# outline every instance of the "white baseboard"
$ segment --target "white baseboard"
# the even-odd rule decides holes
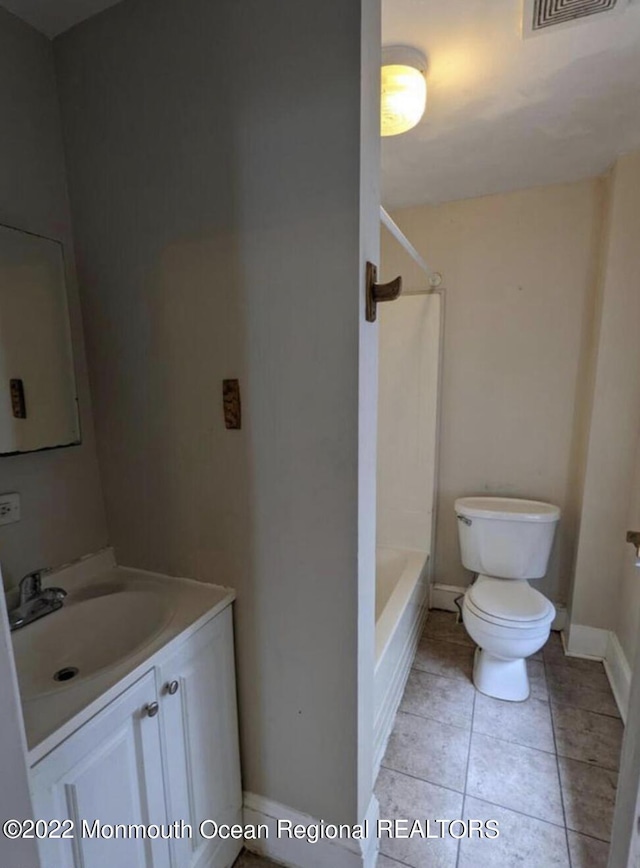
[[[376,830],[379,813],[379,806],[376,798],[372,797],[365,819],[369,828],[369,837],[361,839],[343,838],[333,840],[322,838],[312,844],[308,840],[276,835],[278,821],[286,821],[306,827],[321,825],[321,821],[266,798],[249,792],[244,792],[244,823],[256,826],[264,824],[268,830],[268,835],[254,840],[244,840],[246,849],[293,868],[375,868],[379,845]]]
[[[609,640],[604,665],[611,687],[623,721],[626,725],[632,672],[621,645],[615,633],[612,630],[609,634]]]
[[[571,656],[602,660],[606,658],[610,634],[608,630],[577,624],[570,624],[565,632],[565,646],[567,655]]]
[[[430,586],[429,608],[455,612],[459,611],[455,603],[455,599],[464,595],[467,589],[466,587],[453,586],[439,583],[435,583]]]
[[[626,722],[631,681],[631,669],[615,632],[583,625],[573,624],[565,632],[563,636],[566,652],[568,656],[578,657],[602,661],[615,699],[623,721]]]
[[[562,631],[565,629],[567,622],[567,611],[565,606],[559,604],[555,604],[556,616],[551,626],[551,631]]]

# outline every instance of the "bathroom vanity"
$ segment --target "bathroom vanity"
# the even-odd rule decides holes
[[[30,777],[35,819],[64,821],[54,837],[39,841],[42,865],[51,868],[229,868],[241,847],[241,841],[201,837],[198,826],[206,819],[222,825],[242,822],[242,798],[238,744],[232,618],[233,590],[116,567],[108,553],[89,565],[82,563],[50,578],[69,592],[62,609],[12,634],[29,750]],[[117,824],[156,824],[164,828],[155,839],[139,837],[133,832],[114,840],[110,829]]]

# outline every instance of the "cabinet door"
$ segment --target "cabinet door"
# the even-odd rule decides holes
[[[108,824],[146,824],[167,822],[161,760],[159,717],[148,717],[146,706],[156,700],[155,675],[149,672],[34,767],[31,780],[35,816],[39,819],[70,819],[75,823],[74,840],[49,840],[40,842],[41,863],[48,868],[169,868],[169,850],[167,840],[82,838],[82,822]]]
[[[168,812],[172,821],[183,820],[193,826],[194,838],[171,841],[173,868],[225,868],[232,863],[241,846],[239,841],[204,840],[198,833],[199,824],[206,819],[229,824],[242,822],[242,801],[238,741],[232,618],[232,609],[228,607],[194,635],[177,654],[159,669],[160,717],[168,787]]]

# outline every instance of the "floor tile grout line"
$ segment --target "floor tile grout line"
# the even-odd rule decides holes
[[[594,763],[572,757],[566,756],[559,753],[555,755],[558,757],[558,760],[567,760],[571,762],[577,763],[583,766],[586,766],[598,769],[606,772],[610,772],[616,775],[619,775],[619,769],[614,769]]]
[[[466,794],[464,799],[475,799],[493,807],[508,811],[522,817],[551,826],[556,829],[563,830],[580,835],[586,836],[591,840],[606,844],[611,842],[602,838],[598,838],[592,834],[585,833],[529,814],[527,814],[522,811],[493,802],[488,799],[475,796],[471,794]]]
[[[585,691],[592,696],[602,698],[606,697],[615,699],[610,689],[602,689],[583,684],[563,684],[558,682],[551,676],[548,682],[550,686],[550,690],[561,693],[568,688],[572,688],[581,691]],[[620,716],[618,711],[609,713],[605,711],[592,711],[606,716]],[[570,704],[558,700],[557,704]],[[592,709],[583,709],[587,711]]]
[[[532,814],[528,814],[523,811],[488,799],[475,796],[471,793],[466,793],[465,797],[478,800],[483,801],[496,807],[516,814],[523,817],[552,826],[557,829],[566,830],[566,825],[552,821]]]
[[[610,840],[606,840],[602,838],[599,838],[588,832],[575,830],[567,827],[567,831],[574,834],[584,837],[588,838],[589,840],[610,845]]]
[[[420,777],[414,774],[385,765],[381,763],[380,768],[398,775],[402,775],[413,780],[428,784],[435,787],[444,789],[450,792],[460,795],[464,795],[463,790],[459,790],[441,783],[438,783],[430,779]]]
[[[449,644],[467,648],[473,650],[474,646],[467,641],[455,639],[448,637],[441,636],[431,633],[426,633],[426,632],[421,635],[421,640],[428,642],[445,642]]]
[[[461,683],[468,683],[468,679],[469,677],[467,673],[459,676],[444,676],[438,673],[433,672],[429,670],[415,666],[416,671],[421,672],[425,674],[446,678],[451,681],[455,681]]]
[[[547,755],[557,756],[557,751],[555,745],[555,735],[554,738],[554,748],[552,751],[548,751],[541,748],[535,747],[517,742],[510,741],[506,739],[502,739],[495,735],[487,735],[486,733],[478,732],[477,734],[494,741],[498,741],[505,744],[512,744]],[[552,722],[551,720],[553,730],[553,719]]]
[[[560,795],[564,824],[566,845],[569,868],[572,868],[572,862],[569,838],[569,831],[567,825],[567,816],[562,779],[560,768],[560,761],[558,753],[558,745],[556,735],[556,730],[552,706],[550,705],[550,713],[553,739],[554,743],[556,764],[556,770]],[[543,665],[545,676],[545,681],[547,681],[547,664],[543,657]]]
[[[552,697],[551,696],[549,702],[552,707],[562,706],[566,708],[572,708],[576,710],[583,711],[591,713],[614,720],[623,721],[619,714],[610,714],[606,712],[597,712],[580,705],[571,704],[564,702],[559,702]]]
[[[479,730],[474,732],[475,734],[498,741],[504,744],[515,745],[513,746],[532,749],[551,756],[555,756],[555,749],[546,750],[542,748],[536,747],[530,744],[526,744],[522,742],[504,738],[498,737],[500,736],[490,735]]]
[[[430,633],[424,629],[420,635],[420,639],[430,639],[436,642],[447,642],[451,645],[462,645],[466,648],[475,648],[475,645],[471,642],[467,640],[462,636],[458,639],[453,639],[449,636],[440,636],[436,633]]]
[[[439,673],[433,672],[416,667],[413,663],[409,671],[425,675],[433,676],[433,677],[456,683],[460,683],[463,679],[458,677],[453,677]]]
[[[467,820],[470,819],[466,815],[467,796],[465,791],[463,795],[462,812],[462,817]],[[455,868],[459,868],[460,864],[461,854],[461,838],[458,842],[458,844]],[[465,788],[466,790],[466,783]]]
[[[475,796],[470,793],[466,793],[465,798],[472,799],[483,802],[496,808],[510,812],[519,816],[545,824],[564,831],[576,831],[574,830],[567,830],[567,826],[530,814],[528,814],[522,811],[479,796]],[[588,836],[595,840],[602,841],[603,839],[596,838],[592,835]]]
[[[469,735],[469,741],[465,774],[462,811],[464,816],[465,807],[467,798],[467,788],[469,773],[470,762],[473,734],[473,728],[477,696],[477,692],[474,685],[474,691],[471,715],[471,723]],[[461,845],[458,841],[457,857],[456,860],[456,868],[459,868]]]
[[[450,721],[444,721],[438,718],[432,717],[426,714],[422,714],[398,707],[398,710],[396,714],[396,721],[398,714],[404,714],[412,717],[416,717],[422,720],[427,720],[432,722],[441,724],[443,726],[461,730],[465,732],[470,731],[471,721],[468,728],[459,724],[453,723]]]
[[[384,853],[379,848],[378,855],[382,855],[386,859],[398,865],[400,865],[404,868],[413,868],[409,864],[403,861],[390,856],[388,854]]]
[[[577,706],[570,703],[562,702],[556,700],[549,703],[554,707],[562,706],[564,708],[568,708],[584,712],[588,714],[592,714],[611,720],[618,720],[623,726],[621,716],[609,714],[607,712],[597,711],[590,709],[584,708],[581,706]]]

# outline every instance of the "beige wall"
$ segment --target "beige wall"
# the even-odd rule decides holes
[[[619,158],[612,174],[597,345],[597,356],[584,485],[584,491],[571,614],[571,623],[616,631],[629,662],[633,662],[640,605],[640,588],[637,571],[629,562],[633,551],[625,543],[626,531],[633,517],[632,509],[637,495],[633,485],[640,420],[640,342],[637,337],[640,320],[640,152]]]
[[[564,512],[548,574],[537,586],[556,601],[565,601],[572,567],[579,500],[578,474],[587,398],[582,372],[591,336],[601,229],[603,185],[598,179],[532,189],[507,194],[397,211],[393,217],[435,271],[443,273],[446,297],[437,535],[435,549],[435,581],[464,586],[471,577],[461,566],[453,504],[456,497],[467,494],[493,494],[529,497],[557,503]]]
[[[46,236],[64,242],[72,332],[79,395],[83,441],[81,446],[0,458],[0,492],[18,491],[22,499],[22,522],[0,527],[0,559],[5,586],[12,587],[26,572],[40,567],[58,565],[98,549],[108,542],[94,440],[79,306],[74,268],[64,163],[51,42],[0,7],[0,112],[2,131],[0,138],[0,223]]]
[[[371,793],[375,467],[375,437],[367,421],[375,417],[375,327],[363,324],[362,271],[365,257],[377,259],[378,216],[376,104],[380,38],[377,1],[335,0],[300,4],[297,0],[191,0],[187,16],[181,0],[130,0],[73,29],[55,43],[98,435],[110,529],[120,563],[201,578],[237,588],[237,650],[245,789],[317,817],[351,823],[361,816]],[[239,376],[243,394],[243,430],[226,431],[221,413],[221,380]],[[361,29],[367,28],[367,107],[361,105]],[[361,122],[372,151],[360,154]]]

